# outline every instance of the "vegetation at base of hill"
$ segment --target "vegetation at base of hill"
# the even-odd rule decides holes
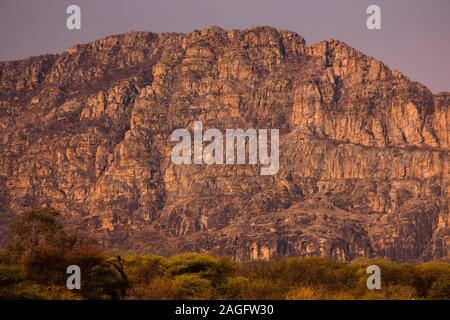
[[[0,256],[0,299],[450,299],[450,264],[443,262],[431,262],[419,264],[398,264],[383,260],[372,260],[360,259],[347,263],[312,257],[300,258],[287,258],[271,261],[234,262],[227,258],[217,257],[196,253],[186,253],[171,257],[131,255],[112,257],[103,251],[93,242],[72,234],[62,228],[57,219],[58,213],[52,209],[46,210],[33,209],[19,218],[13,225],[13,236],[8,247]],[[381,269],[382,288],[378,290],[368,290],[366,284],[367,279],[366,266],[376,263]],[[66,270],[68,265],[78,265],[81,270],[81,290],[69,290],[66,286],[67,275]]]

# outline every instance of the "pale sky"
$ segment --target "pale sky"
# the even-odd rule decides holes
[[[267,25],[297,32],[305,38],[308,44],[330,39],[341,40],[366,54],[381,60],[393,69],[398,69],[413,80],[427,85],[433,92],[450,91],[450,0],[260,0],[60,0],[0,0],[0,61],[14,60],[47,53],[58,53],[75,44],[89,42],[109,35],[131,31],[175,32],[186,32],[212,25],[217,25],[225,29],[242,28],[258,25]],[[366,26],[366,9],[370,3],[381,6],[382,30],[368,30]],[[81,30],[67,30],[66,25],[66,7],[72,4],[80,5],[81,11]]]

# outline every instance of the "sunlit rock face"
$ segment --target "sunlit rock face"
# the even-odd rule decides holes
[[[185,251],[205,251],[242,260],[311,255],[347,261],[359,257],[384,257],[397,261],[429,260],[449,257],[450,167],[450,93],[434,95],[424,86],[411,81],[400,73],[338,41],[327,41],[308,46],[299,34],[267,27],[228,31],[212,27],[187,34],[128,33],[73,47],[61,54],[36,57],[21,61],[0,63],[0,199],[1,219],[5,221],[33,206],[52,206],[61,212],[64,223],[98,238],[107,246],[129,251],[168,254]],[[171,133],[178,128],[192,129],[194,121],[202,121],[204,128],[280,129],[280,168],[276,175],[259,175],[260,165],[174,165],[170,156],[175,143],[170,140]],[[4,240],[7,232],[4,223],[0,229],[0,241]]]

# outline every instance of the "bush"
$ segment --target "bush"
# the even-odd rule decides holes
[[[222,295],[221,298],[228,299],[258,300],[281,299],[284,291],[284,287],[279,285],[280,284],[271,280],[255,279],[248,279],[242,276],[237,276],[228,279],[221,288]]]
[[[392,286],[388,286],[383,290],[385,295],[386,299],[393,300],[412,300],[417,299],[417,291],[413,286],[407,285],[390,285]]]
[[[174,256],[164,261],[165,274],[168,276],[176,276],[186,274],[197,274],[199,277],[210,280],[214,285],[218,285],[224,281],[226,276],[232,271],[232,266],[228,259],[209,256],[204,254],[190,253]]]
[[[246,278],[242,276],[235,276],[227,279],[226,283],[224,283],[221,289],[224,298],[233,300],[238,299],[244,299],[247,297],[246,293],[250,285],[250,281]]]
[[[76,295],[81,295],[90,299],[104,299],[108,298],[117,299],[124,296],[129,285],[127,277],[124,271],[121,261],[109,260],[98,248],[93,242],[82,240],[67,233],[57,221],[58,213],[52,209],[43,210],[33,209],[18,218],[13,224],[13,237],[9,245],[6,255],[2,255],[1,261],[6,261],[10,264],[14,264],[14,270],[20,270],[13,274],[5,272],[0,273],[0,280],[11,286],[6,294],[10,295],[17,291],[19,296],[34,298],[42,297],[34,294],[33,288],[49,287],[54,288],[55,292],[69,292],[66,286],[67,275],[66,270],[69,265],[76,265],[80,267],[82,273],[81,280],[81,291],[72,293]],[[31,291],[24,291],[25,283],[29,286]],[[20,273],[22,279],[18,278]]]
[[[158,277],[162,277],[165,273],[165,258],[158,256],[125,256],[124,259],[125,263],[125,267],[129,278],[131,282],[143,284],[148,283],[152,280]]]
[[[126,291],[130,285],[126,278],[125,280],[117,270],[106,264],[100,264],[92,269],[88,274],[81,278],[81,293],[88,299],[100,300],[105,299],[119,299],[126,296]]]
[[[71,300],[79,300],[83,297],[74,292],[69,291],[65,288],[58,286],[43,286],[35,283],[25,282],[21,282],[23,283],[16,284],[12,286],[0,287],[0,298],[3,300]]]
[[[288,300],[317,300],[321,298],[321,295],[317,289],[312,287],[301,287],[293,290],[285,294],[284,298]]]
[[[211,299],[213,295],[214,289],[211,282],[200,275],[193,273],[188,274],[183,274],[179,275],[174,278],[174,285],[176,289],[176,293],[175,295],[177,299]]]
[[[130,290],[127,299],[152,300],[162,300],[175,299],[177,296],[177,289],[174,284],[173,280],[165,277],[155,278],[144,284],[140,283],[136,283]]]
[[[425,298],[430,294],[433,288],[433,294],[445,295],[446,289],[445,283],[448,283],[448,279],[450,278],[450,264],[446,263],[436,262],[429,262],[416,266],[416,276],[413,283],[416,288],[418,292],[420,297]],[[444,299],[450,299],[449,295]]]
[[[444,300],[450,300],[450,277],[442,277],[435,281],[429,291],[428,299]]]
[[[4,288],[4,287],[13,285],[24,281],[25,277],[22,275],[20,267],[16,265],[2,264],[0,264],[0,288]]]
[[[0,299],[213,299],[396,299],[450,299],[450,264],[434,262],[421,264],[397,264],[382,260],[359,259],[350,263],[343,263],[320,258],[287,258],[269,261],[232,262],[228,259],[196,253],[186,253],[167,258],[156,256],[131,256],[110,258],[92,242],[82,240],[67,233],[57,222],[57,213],[53,210],[45,211],[34,209],[19,218],[14,225],[15,234],[7,252],[0,254]],[[366,285],[367,278],[366,267],[373,264],[381,267],[382,290],[369,290]],[[66,287],[68,265],[77,265],[82,269],[81,290],[69,291]]]
[[[316,286],[323,285],[338,289],[354,286],[357,281],[356,271],[357,267],[321,258],[307,257],[309,258],[287,258],[269,262],[263,261],[252,262],[242,268],[243,274],[248,275],[253,278],[264,279],[281,282],[288,286]]]

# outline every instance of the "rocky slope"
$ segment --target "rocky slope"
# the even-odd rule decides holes
[[[61,54],[36,57],[21,61],[0,62],[0,218],[6,220],[32,206],[52,206],[60,210],[66,224],[96,236],[108,246],[126,250],[167,254],[183,251],[206,251],[242,259],[266,259],[288,255],[318,255],[348,261],[360,256],[389,258],[398,261],[429,260],[449,257],[450,169],[450,93],[434,95],[424,86],[411,81],[400,73],[338,41],[326,41],[308,46],[299,34],[267,27],[226,31],[216,26],[187,34],[128,33],[73,47]],[[202,120],[204,128],[280,128],[280,170],[274,176],[261,176],[256,165],[174,165],[170,159],[172,130],[191,127],[196,120]]]

